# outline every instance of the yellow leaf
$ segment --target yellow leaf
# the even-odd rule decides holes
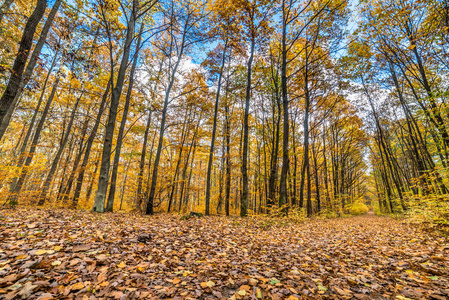
[[[61,246],[54,246],[54,251],[59,251],[63,248]]]
[[[211,287],[215,286],[215,283],[211,281],[209,281],[206,283],[208,287],[213,288]]]
[[[125,268],[126,267],[126,263],[125,262],[122,262],[116,266],[120,268]]]
[[[53,261],[51,265],[53,266],[57,266],[61,265],[61,261],[54,261],[54,263]]]
[[[84,284],[81,282],[77,282],[79,283],[75,283],[72,287],[71,290],[80,290],[84,288]]]
[[[143,272],[145,271],[148,266],[148,264],[146,263],[142,263],[137,266],[137,270],[142,273]]]
[[[37,255],[42,255],[47,253],[47,250],[41,249],[39,250],[38,250],[34,253]]]
[[[181,282],[181,279],[179,278],[174,278],[172,282],[173,284],[177,284]]]
[[[107,281],[103,282],[99,284],[101,287],[105,287],[109,285],[109,283],[110,282]]]
[[[243,296],[247,295],[246,294],[246,290],[239,290],[238,293],[238,295]]]

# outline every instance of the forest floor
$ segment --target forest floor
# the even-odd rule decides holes
[[[99,214],[83,211],[57,210],[43,210],[20,208],[0,210],[0,299],[158,299],[163,298],[186,299],[422,299],[449,299],[449,243],[447,238],[390,218],[372,215],[330,220],[312,220],[299,224],[287,224],[259,218],[215,217],[192,218],[180,221],[179,216],[162,214],[148,217],[130,214]]]

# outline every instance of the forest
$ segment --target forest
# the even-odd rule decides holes
[[[1,5],[1,169],[1,196],[5,205],[27,204],[92,209],[98,212],[140,210],[146,213],[198,211],[205,214],[248,215],[268,212],[270,208],[299,209],[307,215],[340,215],[369,207],[380,213],[400,213],[412,209],[430,211],[435,218],[447,220],[449,134],[447,110],[449,5],[444,1],[320,1],[243,1],[121,1],[117,0],[67,1],[6,1]]]
[[[449,74],[449,1],[440,0],[0,0],[0,288],[0,299],[148,299],[170,298],[181,299],[447,299],[449,278]]]

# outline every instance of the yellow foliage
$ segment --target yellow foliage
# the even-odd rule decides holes
[[[369,209],[367,205],[366,205],[359,200],[357,200],[349,206],[348,210],[351,215],[359,215],[367,213]]]

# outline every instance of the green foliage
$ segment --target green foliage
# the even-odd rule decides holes
[[[359,215],[367,213],[369,210],[368,206],[359,200],[357,200],[349,206],[348,210],[351,215]]]

